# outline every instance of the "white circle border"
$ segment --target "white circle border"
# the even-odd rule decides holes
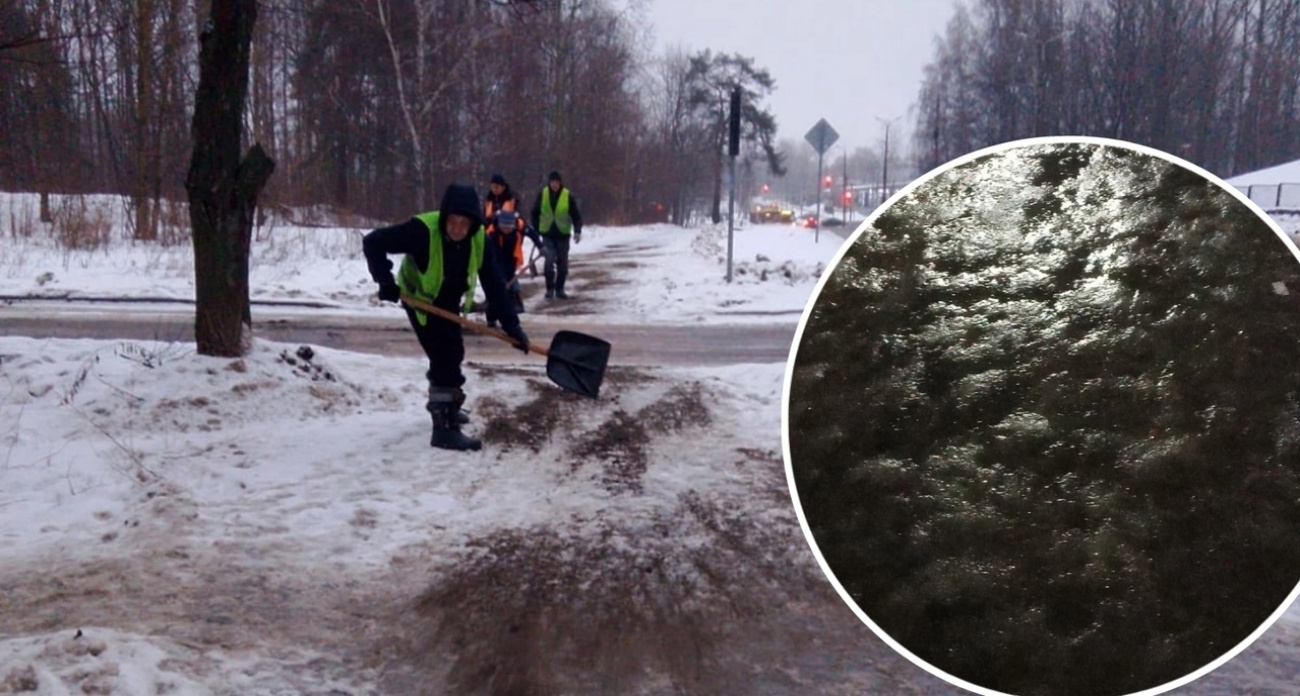
[[[974,151],[940,165],[909,183],[877,207],[845,240],[827,264],[804,309],[793,338],[783,381],[781,409],[781,429],[782,451],[788,487],[801,529],[823,573],[844,602],[870,630],[901,655],[927,672],[951,684],[984,696],[1014,696],[966,681],[930,664],[908,650],[877,625],[856,603],[837,579],[822,555],[813,537],[800,503],[794,478],[789,437],[789,406],[792,377],[799,347],[809,318],[826,283],[845,255],[861,235],[871,228],[878,217],[917,188],[953,169],[987,156],[1017,149],[1041,145],[1087,144],[1129,150],[1162,159],[1199,175],[1227,191],[1256,214],[1280,238],[1299,263],[1300,251],[1296,244],[1262,208],[1234,186],[1199,166],[1161,150],[1122,140],[1090,136],[1046,136],[1009,141]],[[1186,685],[1222,666],[1246,649],[1276,623],[1300,595],[1300,578],[1297,584],[1282,604],[1250,635],[1216,659],[1196,670],[1175,680],[1126,696],[1155,696]]]

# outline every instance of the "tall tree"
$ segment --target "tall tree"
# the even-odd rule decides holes
[[[199,354],[232,357],[244,354],[252,335],[248,277],[252,225],[258,196],[275,166],[257,143],[241,159],[244,107],[248,88],[251,40],[257,13],[257,0],[212,0],[210,20],[200,35],[199,76],[192,127],[193,153],[186,183],[194,241],[196,284],[196,341]]]
[[[714,223],[721,222],[722,171],[728,140],[729,97],[737,86],[741,91],[741,140],[761,149],[769,169],[774,175],[781,176],[785,173],[783,156],[774,145],[777,128],[775,117],[760,105],[760,100],[774,90],[775,82],[766,69],[758,68],[752,58],[706,50],[691,56],[688,77],[690,88],[690,104],[703,120],[711,137],[712,159],[710,166],[714,177],[711,215]]]
[[[63,37],[58,34],[56,14],[45,2],[29,10],[20,5],[0,7],[0,186],[9,189],[29,187],[40,192],[40,220],[50,223],[49,193],[53,190],[67,190],[70,182],[62,174],[67,168],[64,162],[74,159],[76,131],[72,102],[72,77],[61,58]]]
[[[134,125],[135,137],[135,166],[133,196],[135,235],[136,239],[151,240],[157,237],[156,209],[158,197],[150,195],[156,190],[160,155],[154,135],[160,129],[155,108],[157,87],[153,71],[153,56],[155,49],[155,0],[135,0],[136,21]]]
[[[685,225],[694,211],[692,192],[706,189],[708,185],[707,168],[699,165],[712,155],[711,137],[689,100],[691,65],[689,56],[681,50],[673,49],[657,61],[643,91],[643,108],[648,124],[647,131],[641,143],[645,165],[639,169],[645,178],[645,192],[652,206],[663,206],[663,211],[647,211],[655,219],[662,215],[679,225]]]

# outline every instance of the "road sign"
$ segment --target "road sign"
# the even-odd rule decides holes
[[[819,120],[805,136],[806,141],[810,144],[819,155],[823,154],[837,141],[839,136],[837,133],[824,118]]]
[[[818,184],[820,184],[822,173],[823,155],[838,139],[838,134],[824,118],[819,120],[807,134],[805,138],[818,154]],[[821,224],[821,201],[822,197],[819,188],[814,188],[817,198],[817,213],[815,218],[816,224],[814,228],[814,238],[815,244],[819,239],[819,232]]]

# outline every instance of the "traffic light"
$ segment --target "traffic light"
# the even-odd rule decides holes
[[[827,175],[824,180],[825,187],[829,188],[833,182],[833,178],[829,175]]]
[[[741,113],[741,87],[738,85],[734,87],[731,97],[729,120],[729,156],[733,158],[737,157],[739,153],[739,144]]]
[[[843,198],[846,203],[851,203],[854,198],[853,191],[846,190],[843,194]]]

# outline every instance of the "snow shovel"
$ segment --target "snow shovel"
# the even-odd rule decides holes
[[[534,246],[530,255],[530,258],[526,264],[515,271],[515,274],[505,283],[508,288],[519,279],[523,272],[523,268],[527,268],[531,277],[535,277],[539,274],[536,268],[536,262],[539,256],[539,252],[538,247]]]
[[[529,259],[526,265],[529,271],[530,277],[534,278],[539,275],[536,265],[540,255],[540,250],[538,246],[534,245],[531,250]],[[518,278],[518,273],[516,273],[516,278]]]
[[[548,348],[529,343],[529,351],[547,357],[547,376],[560,387],[584,396],[596,398],[603,379],[612,344],[596,337],[568,330],[560,330],[554,335]],[[464,318],[458,314],[447,311],[402,293],[401,301],[413,308],[433,314],[458,324],[474,332],[490,336],[514,345],[515,341],[504,332]]]

